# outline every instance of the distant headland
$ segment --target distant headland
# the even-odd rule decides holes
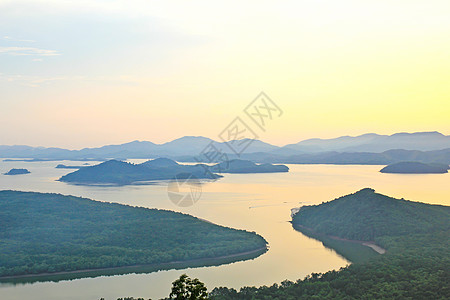
[[[409,162],[401,162],[397,163],[391,164],[387,166],[380,170],[381,173],[391,173],[412,174],[437,174],[448,173],[449,165],[433,163]]]

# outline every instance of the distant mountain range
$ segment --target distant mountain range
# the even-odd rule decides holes
[[[87,148],[80,150],[71,150],[59,148],[52,148],[21,146],[0,146],[0,157],[9,158],[22,158],[52,160],[100,160],[142,158],[147,159],[161,157],[166,157],[179,160],[192,161],[205,161],[200,157],[203,152],[213,151],[207,146],[212,143],[216,149],[228,154],[229,158],[241,158],[257,162],[304,163],[319,163],[325,159],[329,163],[353,163],[356,157],[364,163],[384,164],[398,161],[394,156],[401,156],[405,154],[409,156],[427,157],[424,161],[430,161],[428,151],[442,151],[432,154],[443,155],[449,155],[444,149],[450,150],[450,137],[437,132],[418,132],[416,133],[398,133],[391,135],[366,134],[354,137],[347,136],[331,139],[310,139],[281,147],[269,144],[259,140],[243,140],[226,143],[218,142],[205,137],[187,136],[162,144],[157,144],[147,141],[135,141],[118,145],[109,145],[97,148]],[[240,156],[234,154],[233,149],[229,145],[236,143],[245,143],[249,145]],[[440,159],[436,162],[447,162]],[[397,152],[392,150],[402,150]]]
[[[259,162],[293,164],[338,164],[342,165],[349,164],[374,165],[385,165],[405,161],[413,161],[427,163],[431,163],[450,164],[450,148],[432,151],[404,150],[400,149],[389,150],[381,153],[367,152],[338,152],[334,151],[315,153],[305,153],[293,155],[276,155],[268,153],[260,153],[246,154],[242,155],[242,159],[251,160],[257,162]],[[188,159],[184,159],[184,161],[189,161]]]
[[[302,141],[296,144],[287,145],[281,149],[287,150],[287,149],[299,152],[322,152],[327,151],[350,152],[373,152],[378,153],[393,149],[414,150],[429,151],[450,148],[450,136],[446,136],[438,132],[418,132],[414,133],[398,133],[391,135],[380,135],[372,133],[362,135],[354,137],[348,136],[344,136],[332,139],[310,139]]]
[[[207,148],[209,144],[214,143],[214,147],[224,152],[233,153],[226,143],[221,143],[205,137],[186,136],[163,144],[157,144],[147,141],[135,141],[118,145],[108,145],[97,148],[85,148],[81,150],[71,150],[59,148],[32,147],[28,146],[8,146],[0,145],[0,157],[9,158],[23,158],[46,159],[67,159],[71,160],[80,159],[98,159],[103,160],[111,158],[145,158],[172,157],[184,155],[197,155]],[[269,152],[280,148],[258,140],[253,140],[245,151],[250,152]],[[238,142],[244,142],[247,140],[241,140]]]

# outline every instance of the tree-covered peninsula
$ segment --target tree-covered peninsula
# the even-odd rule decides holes
[[[0,277],[44,274],[48,273],[65,272],[143,265],[150,265],[177,262],[186,262],[185,266],[200,265],[203,259],[231,257],[236,260],[242,259],[241,254],[247,256],[253,252],[255,257],[266,250],[266,240],[255,233],[219,226],[192,216],[170,211],[129,206],[118,204],[101,202],[78,197],[28,192],[8,191],[0,191]]]
[[[393,198],[376,193],[373,189],[364,189],[355,193],[318,205],[304,206],[293,216],[292,223],[296,229],[308,228],[318,234],[344,239],[371,241],[386,249],[386,253],[362,262],[357,262],[337,271],[333,270],[325,273],[314,273],[295,282],[287,281],[270,286],[254,287],[244,287],[239,290],[222,287],[213,289],[209,297],[214,300],[247,299],[277,299],[281,300],[308,299],[448,299],[450,292],[450,206],[433,205]]]

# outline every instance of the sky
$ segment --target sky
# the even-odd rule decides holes
[[[0,145],[56,146],[74,149],[143,140],[162,143],[184,136],[204,136],[215,139],[238,117],[262,140],[279,146],[314,137],[327,138],[368,133],[390,134],[398,132],[435,131],[450,135],[450,1],[384,1],[317,0],[277,1],[130,1],[108,0],[0,1]],[[243,110],[263,91],[280,110],[267,119],[264,128],[259,127]]]

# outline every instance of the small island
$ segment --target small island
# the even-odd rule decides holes
[[[448,173],[449,165],[441,164],[426,163],[416,162],[399,162],[397,163],[391,164],[387,166],[380,170],[381,173],[388,173],[409,174],[437,174]]]
[[[105,184],[124,185],[142,183],[150,181],[169,180],[176,178],[181,179],[193,178],[202,179],[216,179],[223,176],[211,172],[208,166],[203,164],[189,165],[180,164],[170,159],[164,158],[160,158],[152,160],[140,164],[136,164],[115,160],[111,160],[92,166],[87,166],[61,177],[59,181],[68,183],[92,185],[93,184]]]
[[[86,167],[85,165],[81,166],[70,166],[62,164],[58,164],[55,168],[60,169],[80,169]]]
[[[233,160],[222,162],[211,167],[211,171],[218,173],[238,173],[242,174],[251,173],[269,173],[288,172],[289,168],[284,165],[274,165],[269,163],[261,164],[257,164],[251,161],[247,160],[233,159]]]
[[[14,168],[12,169],[6,173],[3,174],[6,175],[20,175],[32,173],[29,170],[25,169],[18,169]]]
[[[80,276],[97,276],[107,274],[120,274],[134,272],[145,272],[174,268],[180,264],[185,267],[222,264],[256,257],[267,251],[267,243],[264,238],[253,232],[225,227],[185,214],[171,211],[130,206],[113,203],[106,203],[78,197],[57,194],[11,191],[0,191],[0,277],[0,281],[12,276],[16,277],[37,275]]]

